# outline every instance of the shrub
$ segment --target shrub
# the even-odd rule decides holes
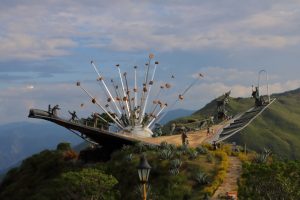
[[[179,152],[180,151],[183,153],[181,154],[185,154],[184,155],[188,153],[189,149],[187,145],[182,145],[177,148]]]
[[[148,150],[157,151],[159,147],[159,146],[151,144],[147,144],[146,146]]]
[[[169,149],[164,149],[160,151],[159,154],[160,159],[167,160],[171,159],[173,155],[172,151]]]
[[[211,153],[208,153],[206,157],[207,161],[207,162],[212,163],[214,160],[214,158]]]
[[[172,175],[178,175],[179,173],[179,169],[173,168],[175,169],[169,169],[169,173]]]
[[[65,161],[72,160],[76,160],[78,158],[78,154],[73,150],[68,150],[63,153],[63,157]]]
[[[58,144],[56,149],[59,151],[66,151],[71,150],[71,146],[70,143],[60,143]]]
[[[208,177],[206,173],[199,171],[194,175],[195,179],[195,182],[196,180],[197,184],[201,186],[201,185],[205,185],[208,184]]]
[[[198,154],[198,152],[194,150],[190,149],[189,153],[188,153],[190,161],[191,160],[193,160],[197,158]]]
[[[144,143],[140,142],[135,145],[135,150],[137,153],[141,153],[145,151],[146,151],[146,145]]]
[[[121,149],[121,151],[129,151],[131,147],[132,146],[127,145],[123,145]]]
[[[227,154],[221,151],[217,151],[213,154],[215,154],[215,157],[219,158],[221,161],[220,168],[219,166],[219,171],[218,171],[216,176],[215,176],[213,181],[210,185],[205,188],[204,188],[203,192],[209,194],[207,195],[212,195],[219,186],[223,181],[225,179],[226,173],[227,170],[229,165],[228,158]]]
[[[203,146],[199,145],[201,146],[196,147],[196,151],[200,154],[207,154],[208,152],[207,148]]]
[[[181,151],[175,150],[177,151],[174,151],[173,155],[174,153],[174,157],[179,158],[181,158],[182,154],[182,151]]]
[[[175,175],[179,174],[180,168],[182,164],[182,161],[179,159],[175,159],[171,161],[170,162],[170,166],[169,171],[171,175]]]
[[[131,162],[133,159],[133,154],[129,154],[125,156],[125,160],[128,162]]]
[[[62,174],[60,178],[56,179],[55,182],[58,186],[58,193],[57,195],[66,197],[63,199],[116,199],[119,195],[118,191],[115,190],[114,187],[118,182],[113,176],[105,174],[101,171],[96,169],[87,168],[77,172],[67,172]]]
[[[254,157],[254,162],[259,163],[265,163],[267,162],[269,157],[271,154],[272,153],[270,149],[268,149],[264,148],[264,151],[260,154],[256,155],[255,159]]]
[[[168,143],[165,141],[164,141],[160,143],[160,147],[161,149],[165,149],[169,147]]]

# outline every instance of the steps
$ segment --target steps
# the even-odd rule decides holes
[[[239,132],[245,128],[257,117],[268,107],[276,100],[274,98],[271,102],[262,106],[254,107],[252,108],[240,115],[236,118],[228,125],[223,128],[214,139],[215,142],[220,142],[230,137]]]

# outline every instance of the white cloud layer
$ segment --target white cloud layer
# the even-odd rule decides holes
[[[226,49],[265,48],[275,49],[298,45],[300,41],[300,29],[297,25],[300,18],[300,2],[292,0],[284,1],[255,1],[243,2],[236,0],[220,2],[216,0],[210,1],[151,1],[147,2],[130,0],[122,1],[46,1],[31,1],[14,1],[6,3],[2,3],[0,13],[1,28],[0,35],[0,60],[15,59],[39,59],[67,55],[71,53],[71,49],[78,46],[105,48],[121,51],[132,51],[156,49],[163,51],[186,50],[199,50],[207,48]]]

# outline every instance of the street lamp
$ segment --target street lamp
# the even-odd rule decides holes
[[[149,176],[151,168],[151,167],[148,162],[145,156],[146,155],[142,155],[140,159],[140,162],[138,166],[137,166],[139,178],[141,183],[143,184],[143,200],[145,200],[147,199],[146,184],[148,181]]]

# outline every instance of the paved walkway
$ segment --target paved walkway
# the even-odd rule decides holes
[[[219,187],[216,191],[211,199],[212,200],[216,200],[220,199],[217,197],[221,196],[225,196],[226,192],[228,192],[237,191],[238,189],[237,181],[240,176],[241,176],[242,170],[242,164],[238,157],[229,157],[229,166],[226,177],[224,181]]]

